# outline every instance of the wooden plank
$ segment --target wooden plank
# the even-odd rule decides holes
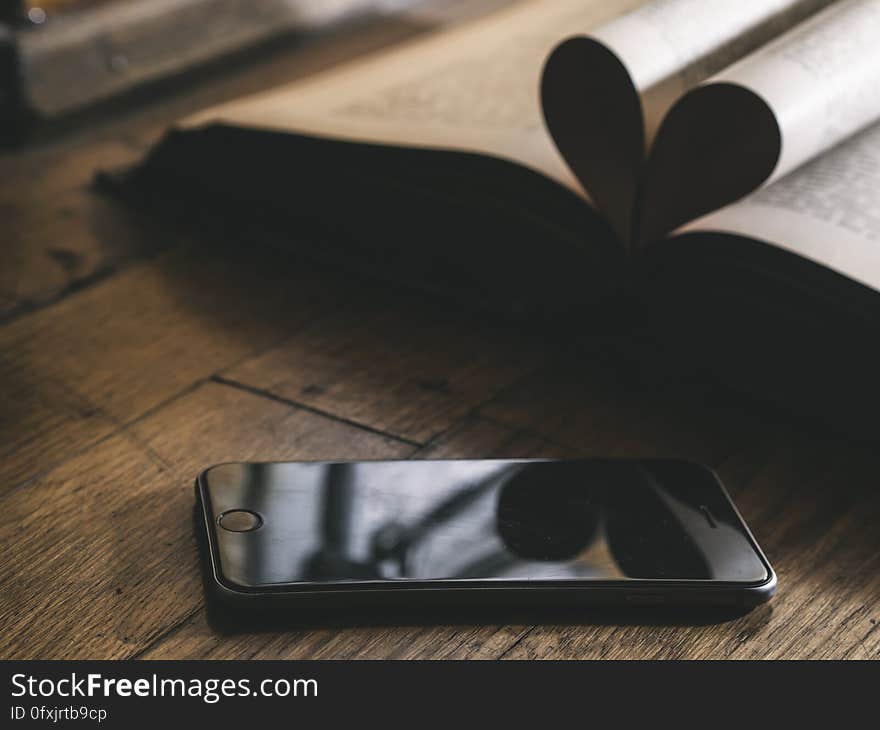
[[[483,658],[497,656],[524,634],[528,627],[468,624],[442,625],[360,626],[346,625],[221,636],[210,627],[202,610],[143,654],[144,658]],[[522,456],[552,456],[561,454],[560,448],[528,432],[520,432],[479,419],[471,419],[450,430],[430,446],[416,452],[417,458],[450,458]]]
[[[156,454],[190,489],[197,472],[211,464],[229,461],[262,461],[403,458],[413,453],[413,447],[398,440],[369,432],[308,411],[216,383],[208,383],[128,427],[128,432]]]
[[[735,646],[730,655],[743,658],[771,657],[852,658],[880,658],[880,631],[876,630],[880,613],[880,536],[876,530],[880,513],[880,493],[876,488],[876,452],[872,446],[853,444],[819,435],[799,435],[785,438],[780,455],[769,467],[735,490],[734,497],[757,533],[779,573],[781,588],[773,607],[773,621]]]
[[[335,306],[331,293],[334,287],[295,259],[268,251],[248,251],[244,240],[240,249],[190,247],[134,268],[0,329],[0,372],[9,374],[6,399],[0,410],[0,441],[8,455],[26,447],[25,457],[0,467],[2,491],[66,458],[107,430],[107,423],[127,423],[197,382],[296,331],[326,306]],[[40,412],[30,413],[27,408],[39,402]]]
[[[115,423],[62,382],[47,378],[34,379],[26,369],[17,368],[8,360],[9,354],[0,349],[0,377],[5,392],[0,400],[0,495],[46,470],[61,458],[72,455],[116,430]]]
[[[361,304],[362,310],[347,308],[330,317],[315,321],[288,341],[223,373],[224,377],[271,394],[315,407],[343,418],[420,443],[427,442],[532,369],[544,356],[539,342],[509,327],[494,325],[484,319],[415,298],[392,297],[380,299],[372,291]]]
[[[145,658],[245,657],[264,658],[480,658],[641,658],[880,657],[880,631],[876,630],[880,598],[880,552],[875,528],[880,514],[880,496],[873,487],[870,450],[838,443],[818,445],[816,437],[787,435],[771,444],[761,443],[720,466],[720,472],[780,574],[780,594],[769,604],[741,617],[713,614],[602,613],[588,612],[544,625],[492,625],[332,627],[224,637],[214,634],[201,611],[145,654]],[[452,457],[518,455],[571,456],[571,448],[555,446],[532,433],[519,433],[496,423],[474,418],[419,452],[418,456]]]
[[[0,289],[6,301],[0,302],[0,321],[52,300],[65,292],[113,269],[125,261],[154,252],[161,244],[161,237],[138,217],[127,214],[111,201],[97,196],[88,189],[95,167],[117,165],[134,160],[138,153],[127,144],[112,141],[91,145],[82,145],[69,149],[34,150],[18,156],[8,155],[0,157],[0,236],[4,250],[4,265],[0,270]]]
[[[819,656],[877,656],[880,633],[874,629],[880,598],[876,528],[880,498],[868,488],[872,481],[871,449],[793,424],[790,419],[724,389],[696,383],[659,388],[653,383],[641,388],[600,361],[570,361],[552,365],[527,377],[480,411],[489,418],[518,427],[525,425],[582,455],[677,456],[715,465],[780,575],[781,591],[771,604],[735,621],[700,627],[655,626],[649,617],[635,617],[629,625],[612,616],[588,622],[534,628],[510,651],[509,657],[596,658]],[[810,537],[797,539],[807,524]]]
[[[397,457],[412,452],[410,447],[305,411],[210,382],[196,389],[124,432],[108,439],[3,499],[5,518],[0,525],[0,537],[5,547],[0,559],[0,620],[4,627],[0,651],[1,658],[121,658],[142,651],[167,630],[193,614],[202,603],[202,589],[192,522],[192,481],[199,468],[223,460]]]
[[[560,624],[535,626],[504,656],[513,659],[536,658],[568,659],[573,658],[880,658],[880,631],[876,630],[880,601],[880,543],[875,526],[880,516],[880,495],[874,486],[869,450],[802,437],[786,439],[760,465],[739,463],[722,465],[720,472],[779,575],[779,594],[769,603],[741,617],[701,624],[698,615],[691,625],[657,615],[606,615]],[[742,483],[736,478],[751,473]]]
[[[0,331],[1,371],[26,375],[26,383],[10,377],[9,402],[0,412],[0,435],[9,454],[31,443],[39,457],[1,466],[2,491],[30,478],[106,433],[109,424],[129,422],[200,380],[222,371],[242,383],[414,441],[427,441],[526,371],[541,356],[537,344],[511,329],[474,324],[468,312],[453,313],[416,295],[382,291],[280,252],[253,247],[244,239],[231,244],[191,245],[126,270],[51,307],[7,324]],[[286,337],[286,344],[230,369],[253,353],[263,352]],[[21,416],[34,401],[44,404],[42,412]],[[59,388],[71,395],[53,408]],[[89,414],[89,428],[81,430],[81,413]]]
[[[231,362],[295,328],[297,316],[308,317],[321,293],[300,275],[301,265],[267,252],[252,254],[245,239],[240,251],[204,248],[170,256],[66,301],[47,314],[37,313],[0,331],[0,371],[8,385],[0,411],[0,454],[19,458],[3,460],[0,470],[0,492],[11,488],[107,434],[116,422],[129,420]],[[322,45],[305,45],[202,84],[195,93],[171,96],[145,112],[96,123],[68,137],[0,156],[0,235],[7,253],[6,265],[0,272],[0,320],[44,304],[95,281],[137,257],[174,245],[180,237],[168,227],[145,225],[143,219],[86,189],[95,168],[127,163],[168,122],[199,107],[333,65],[337,61],[402,39],[416,29],[393,21],[350,30]],[[187,291],[173,292],[176,283]]]
[[[187,553],[192,539],[184,529],[188,520],[179,500],[168,490],[162,467],[124,436],[113,438],[46,475],[44,479],[6,497],[4,502],[7,518],[0,529],[4,545],[0,583],[0,614],[4,627],[2,658],[122,658],[149,641],[162,627],[181,620],[197,605],[199,585],[196,562],[168,558]]]
[[[480,458],[565,458],[572,455],[572,450],[553,442],[542,436],[537,431],[527,428],[515,429],[477,416],[473,416],[460,423],[429,444],[416,452],[416,457],[421,459]]]
[[[341,626],[230,636],[217,635],[207,623],[204,612],[200,611],[178,630],[139,657],[145,659],[457,659],[484,659],[496,657],[518,640],[528,629],[524,626],[453,625],[449,626],[416,625],[380,626]]]
[[[53,196],[83,187],[89,183],[96,168],[121,166],[135,161],[145,150],[145,142],[119,131],[115,134],[108,134],[90,140],[62,139],[48,144],[28,146],[17,150],[0,150],[0,201],[5,205],[11,205],[17,201],[33,207],[36,212],[47,210],[46,205]]]
[[[0,285],[7,301],[0,305],[0,322],[10,320],[103,279],[132,260],[148,257],[181,240],[179,236],[146,224],[144,219],[123,211],[109,200],[98,197],[86,190],[77,190],[48,199],[42,212],[35,207],[17,209],[8,217],[8,264],[0,274]]]
[[[527,626],[477,626],[465,624],[458,626],[405,625],[391,626],[339,626],[231,636],[217,635],[206,621],[204,611],[200,611],[180,628],[139,657],[145,659],[440,659],[491,658],[502,652],[525,633]]]
[[[779,416],[761,409],[754,403],[722,387],[706,382],[660,384],[640,381],[637,375],[621,370],[618,362],[594,355],[569,353],[555,358],[481,408],[480,413],[489,418],[516,427],[528,426],[552,441],[568,446],[581,456],[616,456],[625,457],[654,456],[691,459],[715,465],[773,433],[780,425]]]

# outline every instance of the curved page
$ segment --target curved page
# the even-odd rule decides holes
[[[558,46],[546,64],[542,80],[543,109],[549,130],[571,169],[611,221],[621,238],[627,242],[638,236],[633,230],[637,192],[640,184],[646,149],[650,146],[660,122],[675,100],[696,84],[828,4],[829,0],[765,0],[761,2],[743,2],[739,0],[655,0],[599,27],[589,35],[573,37]]]

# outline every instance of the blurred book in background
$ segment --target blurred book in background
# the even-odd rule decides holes
[[[0,0],[0,138],[18,138],[30,121],[57,118],[82,109],[143,84],[182,73],[194,67],[291,33],[311,32],[360,15],[390,13],[425,4],[424,0]]]

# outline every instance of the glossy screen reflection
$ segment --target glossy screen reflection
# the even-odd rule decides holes
[[[244,588],[298,583],[397,580],[560,581],[648,579],[707,579],[760,583],[768,572],[742,528],[741,522],[712,474],[698,465],[669,461],[549,461],[485,460],[481,461],[406,461],[339,463],[232,464],[212,468],[206,476],[209,511],[215,522],[229,510],[246,509],[262,517],[260,527],[243,533],[214,528],[223,579]]]

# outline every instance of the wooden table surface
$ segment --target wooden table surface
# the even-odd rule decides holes
[[[424,30],[410,23],[384,21],[352,26],[318,42],[276,48],[224,72],[206,72],[173,89],[147,94],[0,156],[0,501],[0,658],[475,657],[493,658],[880,657],[880,499],[877,446],[849,443],[801,420],[706,383],[638,387],[599,356],[576,355],[527,328],[517,328],[413,294],[396,292],[243,240],[228,242],[141,216],[89,191],[92,172],[134,160],[172,120],[205,105],[279,83]],[[780,590],[774,601],[744,616],[705,620],[646,614],[614,618],[587,614],[543,623],[479,623],[327,626],[225,636],[213,632],[206,619],[191,517],[193,476],[203,467],[220,461],[260,460],[590,455],[659,455],[699,460],[717,468],[779,574]]]

